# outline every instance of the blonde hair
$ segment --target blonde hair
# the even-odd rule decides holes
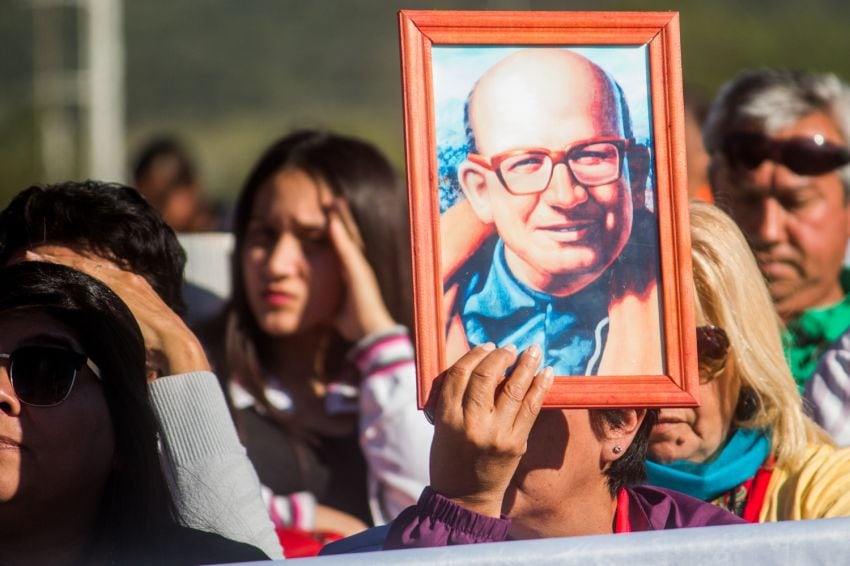
[[[731,346],[729,354],[741,383],[741,392],[748,388],[756,396],[758,410],[746,420],[740,422],[736,416],[733,425],[744,428],[769,428],[772,432],[771,452],[776,458],[777,464],[794,466],[803,458],[808,442],[832,444],[827,434],[804,414],[801,399],[784,356],[781,340],[781,325],[762,276],[743,234],[731,218],[713,205],[692,201],[690,205],[693,270],[696,295],[696,314],[711,324],[722,327],[728,335]]]

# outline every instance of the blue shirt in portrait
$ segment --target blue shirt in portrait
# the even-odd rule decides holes
[[[544,353],[541,367],[551,365],[556,375],[596,375],[608,332],[609,276],[607,272],[589,286],[574,294],[564,297],[553,296],[531,289],[513,276],[506,262],[503,242],[499,238],[492,253],[483,255],[482,260],[492,258],[489,262],[473,262],[471,275],[460,290],[460,317],[471,348],[490,341],[499,346],[514,344],[521,351],[533,344],[538,344]],[[480,270],[475,270],[475,263],[479,263]]]

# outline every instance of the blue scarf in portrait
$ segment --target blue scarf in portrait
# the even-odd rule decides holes
[[[565,297],[557,297],[532,290],[514,277],[506,263],[503,242],[499,239],[495,247],[489,267],[473,274],[462,296],[460,315],[471,347],[491,341],[498,346],[513,344],[521,351],[533,344],[538,344],[544,353],[541,367],[552,365],[555,375],[592,375],[596,373],[607,336],[608,326],[609,279],[607,272],[595,282],[575,294]]]

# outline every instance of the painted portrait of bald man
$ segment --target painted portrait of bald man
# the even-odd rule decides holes
[[[457,77],[442,70],[461,68],[466,55],[467,69],[480,68],[460,103],[437,105],[454,117],[438,116],[438,160],[440,167],[441,239],[447,362],[452,362],[470,348],[487,342],[524,348],[537,343],[543,351],[543,366],[550,365],[560,376],[662,374],[663,344],[658,287],[658,228],[649,180],[651,137],[647,96],[635,95],[641,109],[631,110],[625,89],[603,65],[617,67],[630,85],[645,81],[646,66],[624,64],[609,47],[598,58],[572,49],[533,47],[502,54],[482,48],[448,51],[442,68],[439,49],[435,49],[434,90],[457,88]]]

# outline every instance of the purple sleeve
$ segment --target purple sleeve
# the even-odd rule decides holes
[[[717,506],[672,490],[645,485],[626,488],[630,496],[629,514],[632,531],[661,530],[680,528],[724,525],[745,523],[744,520]]]
[[[426,487],[416,505],[407,508],[394,520],[384,543],[384,550],[409,548],[430,547],[504,541],[506,539],[511,522],[507,517],[495,518],[478,514],[459,505]]]

